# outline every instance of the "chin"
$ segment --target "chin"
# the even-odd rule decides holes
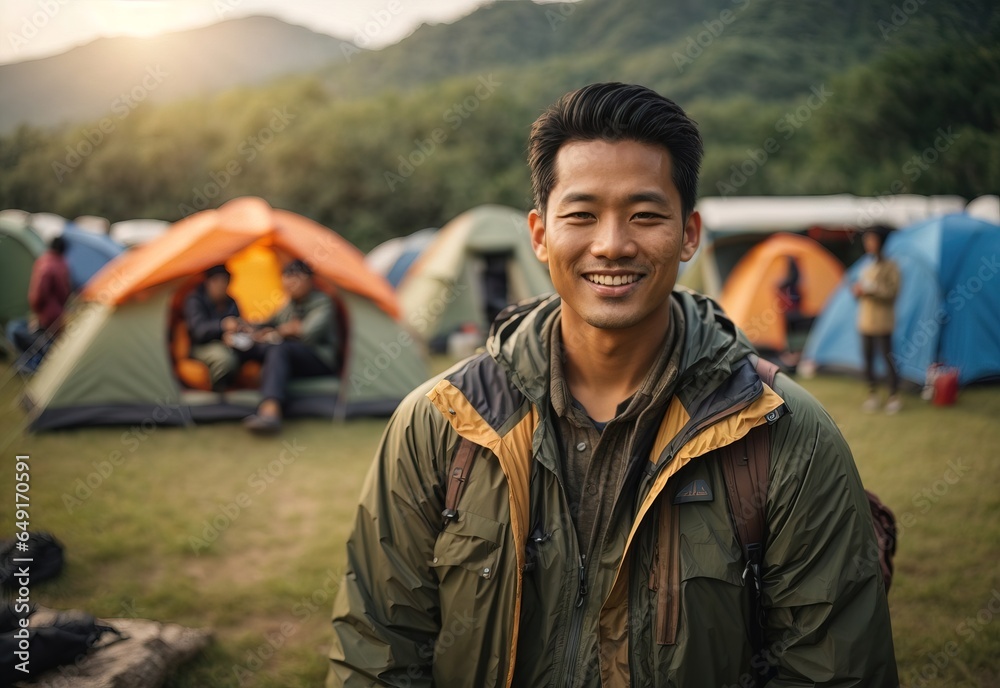
[[[598,313],[587,315],[584,319],[587,324],[595,328],[609,330],[627,329],[635,326],[641,322],[642,318],[634,314],[624,313]]]

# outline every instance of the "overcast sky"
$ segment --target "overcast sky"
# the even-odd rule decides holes
[[[423,23],[449,23],[470,13],[490,0],[75,0],[0,0],[0,64],[52,55],[103,36],[127,35],[144,36],[196,27],[239,16],[266,14],[325,33],[357,42],[367,48],[376,48],[397,42]]]

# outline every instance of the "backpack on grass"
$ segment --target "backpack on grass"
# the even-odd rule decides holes
[[[18,558],[31,558],[31,581],[35,583],[54,578],[60,574],[64,565],[64,548],[60,541],[48,532],[29,532],[27,540],[23,543],[14,538],[0,542],[0,588],[12,590],[19,587],[14,577],[18,567],[23,565],[13,561]],[[16,547],[20,544],[27,547],[22,551]]]
[[[42,625],[31,624],[27,627],[22,626],[21,619],[32,617],[34,608],[23,614],[11,604],[0,606],[0,685],[12,685],[16,682],[36,678],[48,670],[60,666],[74,663],[78,658],[86,654],[105,633],[112,633],[121,638],[121,634],[112,627],[99,623],[92,615],[79,611],[60,611]]]

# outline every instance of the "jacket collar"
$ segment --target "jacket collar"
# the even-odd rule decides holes
[[[687,409],[697,408],[731,377],[738,362],[755,350],[713,300],[705,296],[677,288],[670,297],[683,314],[685,325],[680,347],[679,373],[675,394]],[[550,376],[549,370],[551,330],[559,320],[561,301],[557,294],[522,303],[502,311],[493,325],[486,350],[507,373],[512,384],[537,407],[545,409],[548,399]]]

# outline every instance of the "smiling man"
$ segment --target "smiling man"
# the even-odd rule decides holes
[[[765,382],[746,339],[710,299],[674,288],[679,263],[695,255],[702,226],[694,207],[702,146],[696,126],[675,103],[639,85],[595,84],[564,96],[534,123],[528,149],[536,208],[529,215],[534,252],[548,265],[557,294],[507,309],[496,318],[486,352],[463,362],[409,395],[389,423],[364,488],[348,549],[347,570],[334,612],[329,686],[570,686],[898,686],[891,632],[869,508],[849,449],[828,414],[786,376]],[[751,436],[768,438],[763,535],[748,549],[744,533],[748,515],[735,516],[727,498],[727,466],[743,457]]]

